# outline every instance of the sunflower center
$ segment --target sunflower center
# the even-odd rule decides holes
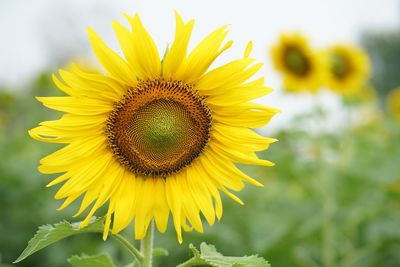
[[[108,139],[109,146],[122,165],[138,175],[165,177],[170,174],[179,171],[190,164],[202,151],[208,142],[211,123],[210,111],[204,102],[204,98],[198,95],[192,86],[178,81],[166,81],[158,78],[157,80],[140,81],[136,87],[129,90],[111,113],[108,119],[105,132]]]
[[[352,67],[349,60],[343,55],[339,53],[333,53],[331,56],[332,65],[331,66],[331,70],[334,76],[339,80],[344,79],[351,73],[352,69]]]
[[[171,154],[171,156],[180,151],[184,150],[184,140],[188,140],[195,134],[194,131],[195,122],[185,108],[178,102],[162,99],[154,100],[142,108],[132,117],[127,129],[132,138],[132,141],[138,140],[142,141],[139,147],[144,152],[149,152],[162,159],[162,157]]]
[[[298,49],[294,47],[288,47],[285,52],[285,63],[287,67],[288,68],[294,73],[301,76],[307,74],[310,70],[310,66],[308,58]]]

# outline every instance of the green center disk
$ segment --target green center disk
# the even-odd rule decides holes
[[[131,137],[131,145],[141,153],[148,159],[159,160],[163,161],[178,154],[185,149],[185,144],[191,142],[196,135],[196,123],[189,112],[179,103],[174,101],[162,99],[158,99],[151,102],[142,108],[132,117],[128,127],[128,133]]]

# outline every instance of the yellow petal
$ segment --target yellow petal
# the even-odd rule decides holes
[[[100,183],[96,182],[93,187],[90,188],[85,194],[80,206],[79,210],[72,217],[76,217],[80,215],[97,199],[101,189],[101,187]],[[81,223],[81,227],[84,227],[88,225],[92,216],[90,212],[86,217]]]
[[[166,197],[165,187],[165,183],[164,179],[156,178],[155,183],[155,193],[153,194],[155,199],[153,210],[155,220],[157,228],[161,233],[165,232],[167,227],[169,214],[169,209]]]
[[[55,196],[56,199],[61,199],[73,194],[86,191],[88,188],[94,184],[98,185],[107,169],[109,165],[112,158],[111,153],[104,153],[95,158],[91,160],[91,162],[87,163],[87,167],[79,169],[58,191]]]
[[[198,163],[196,162],[191,165],[187,170],[188,174],[187,179],[189,189],[193,198],[200,210],[203,214],[209,224],[213,225],[215,221],[215,213],[214,208],[212,204],[212,197],[205,184],[203,180],[210,179],[206,173],[200,171],[198,167]]]
[[[206,99],[206,103],[212,105],[232,106],[244,103],[258,98],[268,94],[273,90],[268,87],[264,86],[264,78],[262,78],[234,87],[218,87],[218,89],[214,90],[203,91],[203,93],[208,96]]]
[[[136,78],[135,73],[131,67],[115,52],[105,45],[101,38],[90,28],[88,28],[88,33],[91,44],[95,54],[98,59],[108,73],[109,75],[113,77],[119,81],[124,83],[130,86],[136,86]]]
[[[223,26],[210,34],[198,44],[190,54],[187,60],[180,67],[175,75],[175,79],[184,81],[188,83],[192,83],[200,78],[207,70],[212,63],[220,54],[231,46],[233,42],[228,42],[224,47],[220,48],[228,32],[226,30],[227,26]]]
[[[244,53],[244,57],[247,58],[249,57],[250,53],[251,53],[253,48],[253,45],[252,41],[249,41],[247,45]]]
[[[95,115],[104,114],[110,112],[113,108],[112,103],[108,103],[91,98],[84,98],[70,97],[64,96],[66,97],[36,97],[37,100],[43,103],[43,105],[49,108],[60,111],[78,115]]]
[[[183,175],[187,175],[185,174],[180,173],[175,176],[170,176],[166,181],[166,198],[172,214],[174,225],[177,235],[178,241],[180,244],[183,242],[182,237],[182,231],[181,227],[182,227],[181,221],[182,211],[182,201],[180,195],[180,190],[178,189],[179,183],[180,182],[176,181],[181,179]]]
[[[153,208],[155,200],[155,197],[153,197],[155,190],[155,179],[149,177],[147,178],[138,178],[138,184],[141,183],[140,190],[136,190],[137,198],[141,201],[136,203],[136,208],[135,229],[135,239],[143,239],[145,236],[150,223],[153,216]]]
[[[104,229],[102,238],[103,238],[104,242],[106,240],[108,236],[111,223],[111,217],[114,211],[115,203],[116,202],[110,201],[107,213],[106,218],[104,225]]]
[[[104,98],[111,101],[118,102],[122,97],[125,93],[128,87],[119,82],[111,77],[98,73],[89,73],[81,69],[76,65],[72,63],[71,68],[70,77],[77,82],[71,81],[71,83],[79,86],[79,93],[84,96],[88,97],[92,97],[98,99]],[[63,77],[64,81],[69,84],[69,81]]]
[[[241,205],[244,205],[243,201],[238,197],[232,193],[227,190],[227,189],[223,187],[222,186],[221,191],[224,193],[229,197]]]
[[[196,88],[201,91],[212,90],[221,87],[227,88],[237,86],[244,82],[256,73],[263,64],[254,64],[253,66],[249,66],[254,62],[254,59],[247,58],[243,58],[228,63],[209,72],[204,75],[196,84]]]
[[[186,59],[186,55],[189,41],[195,21],[191,20],[185,25],[182,19],[179,14],[175,11],[176,21],[176,29],[175,38],[173,43],[167,54],[163,63],[163,76],[166,78],[172,78],[175,74],[184,60]]]
[[[179,184],[180,195],[183,199],[182,206],[183,206],[183,210],[189,222],[197,232],[203,233],[203,227],[200,216],[200,210],[196,202],[195,203],[194,197],[190,192],[190,190],[188,184],[188,179],[187,174],[185,177],[181,177]]]
[[[225,146],[236,147],[237,150],[254,152],[252,151],[260,151],[264,150],[268,148],[270,144],[276,141],[276,139],[268,138],[259,135],[250,129],[242,127],[235,127],[218,123],[213,124],[213,136],[217,142]]]
[[[235,177],[239,178],[256,186],[263,187],[263,185],[259,182],[252,178],[248,176],[236,167],[231,161],[228,157],[221,155],[216,154],[213,150],[208,150],[207,153],[209,153],[211,159],[212,158],[216,165],[219,165],[224,166],[227,172],[231,174],[231,177]],[[229,186],[221,181],[222,185],[223,185],[229,188]]]
[[[259,159],[255,154],[256,153],[244,153],[240,151],[236,151],[235,149],[228,149],[224,147],[219,144],[214,142],[210,144],[210,148],[216,153],[219,155],[222,155],[230,159],[235,162],[239,163],[248,164],[252,164],[266,166],[272,166],[275,164],[271,162],[266,160]]]
[[[74,89],[67,85],[63,82],[59,80],[55,74],[52,74],[52,79],[56,86],[62,91],[68,95],[73,96],[79,96],[79,92],[75,89]]]
[[[119,232],[127,226],[132,220],[134,216],[135,212],[134,205],[135,205],[136,195],[139,189],[136,182],[141,180],[140,179],[136,179],[132,173],[127,170],[124,171],[124,176],[118,189],[114,195],[113,198],[115,201],[114,216],[114,220],[113,224],[112,233],[115,234]]]
[[[254,128],[258,128],[263,126],[267,124],[270,120],[279,110],[253,103],[239,104],[241,105],[232,106],[212,105],[211,109],[213,113],[213,119],[218,122],[232,126],[241,127]]]
[[[223,185],[231,189],[236,191],[240,191],[244,186],[243,182],[236,176],[235,176],[228,172],[228,170],[224,167],[223,162],[218,162],[223,164],[215,164],[215,158],[211,156],[211,155],[208,151],[205,153],[203,153],[203,157],[199,158],[199,160],[204,169],[209,175],[212,179],[218,181],[218,183]]]
[[[64,114],[61,118],[57,120],[47,121],[41,122],[40,125],[45,127],[49,129],[56,130],[62,132],[71,132],[82,131],[88,131],[96,133],[102,126],[106,121],[105,116],[76,116],[72,114]]]
[[[63,148],[44,158],[40,161],[42,165],[38,168],[41,173],[47,174],[67,172],[72,176],[76,174],[79,171],[87,167],[87,163],[91,162],[97,158],[97,155],[111,156],[111,152],[101,143],[97,146],[93,146],[89,145],[85,146],[82,142],[77,142]],[[87,153],[81,153],[79,149],[77,149],[78,144],[82,147],[82,151],[93,148]],[[65,152],[65,155],[57,152]]]
[[[128,20],[132,28],[132,32],[130,40],[127,36],[125,43],[131,42],[132,47],[129,51],[129,56],[128,60],[131,65],[136,71],[138,76],[142,79],[151,79],[159,77],[161,73],[161,66],[159,53],[157,48],[153,40],[147,31],[143,26],[137,13],[133,18],[125,14],[125,16]],[[119,33],[126,36],[127,32]]]
[[[58,177],[46,185],[46,187],[50,187],[65,181],[66,180],[70,178],[72,174],[69,172],[67,172],[62,175]]]
[[[43,140],[47,142],[48,141],[60,143],[70,143],[79,139],[84,138],[90,137],[94,138],[103,134],[103,127],[93,127],[83,130],[83,127],[77,131],[66,129],[60,129],[55,127],[51,127],[44,125],[32,129],[29,131],[32,136],[39,137],[39,139]]]
[[[213,197],[214,201],[215,209],[215,213],[218,220],[220,220],[222,216],[223,210],[221,198],[219,192],[217,188],[213,182],[207,179],[203,181],[205,185],[211,193]],[[199,168],[204,172],[205,172],[204,168],[200,163]]]
[[[61,165],[79,161],[81,158],[85,158],[89,156],[95,158],[95,153],[104,152],[100,150],[108,149],[105,146],[105,137],[101,137],[97,138],[85,138],[77,142],[72,143],[53,153],[41,159],[40,163],[44,165]]]
[[[68,206],[74,201],[82,194],[79,193],[75,193],[77,194],[73,194],[67,197],[63,203],[59,208],[57,208],[58,211],[62,210]]]
[[[82,223],[84,226],[88,223],[93,216],[96,211],[110,198],[119,186],[120,181],[121,182],[124,170],[118,163],[113,163],[115,164],[110,164],[107,170],[101,178],[97,183],[99,186],[99,192],[95,195],[97,195],[97,200],[91,210],[88,214],[86,218]],[[76,216],[79,216],[79,211],[78,213]]]

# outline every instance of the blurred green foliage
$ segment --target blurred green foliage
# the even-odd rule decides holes
[[[265,183],[265,188],[246,187],[239,195],[246,203],[243,207],[229,199],[224,198],[224,214],[221,221],[212,227],[206,227],[204,234],[188,233],[184,235],[184,245],[178,245],[172,225],[164,235],[156,234],[156,246],[167,248],[171,256],[156,258],[157,266],[173,266],[190,258],[188,243],[198,246],[203,241],[213,244],[225,255],[239,256],[257,253],[265,258],[274,266],[340,266],[369,267],[378,266],[389,267],[400,266],[400,174],[399,169],[400,147],[400,123],[381,116],[362,126],[349,126],[332,133],[325,131],[307,131],[305,125],[310,122],[320,122],[322,130],[326,116],[323,111],[317,110],[295,118],[288,128],[275,134],[280,141],[260,156],[278,163],[274,168],[254,167],[242,167],[252,176]],[[17,258],[39,225],[57,222],[71,217],[77,206],[73,206],[61,212],[54,211],[60,203],[52,199],[57,188],[44,188],[53,177],[39,174],[36,168],[41,157],[57,149],[57,145],[40,143],[31,139],[26,131],[42,121],[60,116],[44,108],[34,100],[34,96],[57,94],[46,72],[36,80],[28,90],[14,92],[2,90],[0,94],[0,147],[1,151],[0,172],[0,252],[4,264],[8,264]],[[121,249],[113,238],[103,242],[100,235],[86,234],[62,241],[20,262],[15,266],[68,266],[67,260],[72,254],[109,252],[118,267],[130,262],[130,255]],[[133,237],[131,227],[123,233],[128,237]]]
[[[369,31],[364,34],[362,38],[362,43],[369,55],[372,62],[373,67],[372,84],[377,90],[380,96],[385,97],[389,91],[400,85],[400,77],[399,73],[400,67],[400,30],[395,30],[391,31],[379,31],[373,32]]]

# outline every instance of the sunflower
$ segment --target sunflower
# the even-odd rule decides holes
[[[282,73],[283,77],[284,86],[287,91],[309,91],[313,92],[317,91],[321,84],[323,77],[324,69],[324,61],[320,54],[313,51],[310,47],[307,38],[299,33],[294,33],[290,34],[281,34],[279,41],[271,50],[272,60],[276,69]]]
[[[123,53],[124,58],[109,48],[90,27],[88,33],[93,51],[106,72],[88,71],[75,64],[68,70],[59,70],[59,77],[53,75],[54,82],[67,96],[37,98],[44,106],[66,113],[57,120],[43,122],[28,133],[39,141],[66,144],[63,148],[47,156],[40,161],[39,171],[46,174],[61,173],[48,186],[63,183],[54,198],[65,200],[59,209],[63,209],[83,195],[82,201],[76,217],[92,206],[80,226],[85,227],[98,209],[108,204],[103,236],[104,240],[110,230],[114,234],[119,232],[134,220],[135,239],[140,239],[144,237],[150,222],[154,220],[159,231],[164,233],[171,213],[178,240],[182,242],[182,229],[203,232],[201,213],[210,225],[221,218],[223,210],[220,195],[221,191],[239,203],[244,203],[230,191],[242,190],[244,181],[257,186],[262,185],[238,169],[235,163],[273,166],[270,161],[259,159],[255,152],[265,150],[275,139],[260,136],[251,129],[264,126],[278,110],[249,101],[267,94],[271,91],[264,83],[263,77],[248,81],[263,65],[248,57],[252,45],[247,46],[244,57],[208,71],[215,59],[232,45],[231,41],[224,43],[228,28],[224,26],[207,35],[187,56],[188,44],[194,24],[193,19],[186,23],[176,13],[176,32],[174,41],[162,60],[154,42],[137,15],[133,17],[125,15],[130,25],[131,30],[114,21],[113,26]]]
[[[327,77],[328,86],[333,90],[345,96],[350,97],[359,93],[364,88],[369,77],[370,65],[368,57],[364,51],[356,47],[348,45],[342,45],[338,44],[331,47],[325,52],[328,63],[329,61],[329,74]]]
[[[386,102],[387,106],[387,110],[389,114],[393,116],[393,118],[398,119],[400,119],[400,87],[399,87],[395,89],[394,89],[388,94]]]

